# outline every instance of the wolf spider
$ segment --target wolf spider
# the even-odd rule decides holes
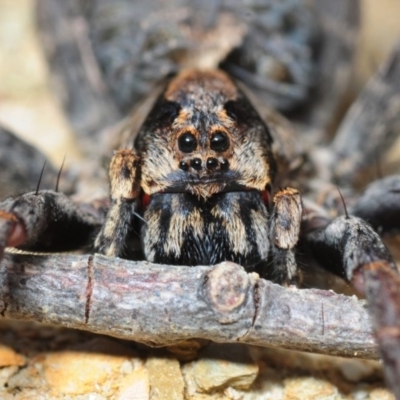
[[[111,200],[91,204],[75,201],[56,190],[39,190],[5,198],[0,203],[0,258],[7,246],[37,252],[56,252],[85,248],[105,255],[175,265],[212,265],[228,260],[283,285],[301,284],[309,264],[316,263],[344,279],[369,301],[374,327],[390,386],[400,398],[399,295],[397,267],[380,236],[396,233],[399,227],[399,198],[400,178],[394,175],[376,180],[360,195],[354,190],[366,169],[364,161],[388,148],[395,136],[386,129],[376,129],[377,110],[393,102],[400,79],[400,47],[396,48],[389,60],[372,80],[331,145],[326,138],[315,140],[303,132],[299,136],[286,119],[272,110],[267,102],[284,112],[302,129],[307,119],[298,104],[305,101],[311,84],[299,78],[309,67],[300,72],[289,63],[286,72],[292,74],[288,82],[274,82],[271,77],[260,77],[258,70],[245,70],[250,66],[234,62],[248,59],[247,51],[260,52],[255,44],[261,32],[249,32],[243,41],[248,46],[235,49],[219,62],[220,69],[186,67],[163,80],[146,106],[146,119],[141,107],[137,118],[126,122],[116,135],[124,145],[118,147],[111,160],[109,171]],[[116,93],[115,84],[133,78],[114,74],[107,63],[114,56],[107,45],[101,25],[102,1],[93,8],[88,24],[93,24],[92,42],[105,74],[105,81]],[[122,113],[135,102],[140,93],[123,88],[116,100]],[[299,146],[299,137],[316,142],[312,151],[307,152]],[[261,101],[256,98],[246,84],[258,92],[266,89]],[[164,62],[173,51],[167,46],[159,62]],[[345,187],[343,199],[332,180]],[[10,143],[18,141],[9,132],[3,131]],[[398,117],[385,121],[391,126],[398,126]],[[364,111],[367,104],[373,109],[368,117]],[[140,65],[140,72],[145,75],[146,69]],[[370,123],[371,133],[364,133]]]

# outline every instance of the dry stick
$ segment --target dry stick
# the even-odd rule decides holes
[[[335,355],[377,359],[377,351],[364,301],[322,290],[301,290],[294,288],[285,288],[259,278],[257,274],[246,273],[242,267],[227,261],[216,266],[182,267],[157,265],[146,262],[135,262],[101,256],[69,255],[30,256],[17,254],[7,254],[0,267],[0,313],[2,317],[43,322],[65,327],[76,328],[144,343],[153,346],[170,345],[189,338],[201,338],[219,342],[236,342],[271,347],[277,347]]]

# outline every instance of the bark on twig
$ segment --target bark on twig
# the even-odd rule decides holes
[[[181,267],[150,264],[146,262],[135,262],[101,256],[67,255],[32,256],[16,254],[7,254],[0,267],[0,313],[2,317],[36,321],[80,329],[140,342],[153,346],[170,345],[191,338],[201,338],[219,342],[236,342],[271,347],[279,347],[335,355],[368,358],[377,358],[376,346],[372,334],[365,303],[355,298],[320,290],[301,290],[294,288],[285,288],[259,278],[256,274],[248,274],[238,265],[227,262],[215,266]]]

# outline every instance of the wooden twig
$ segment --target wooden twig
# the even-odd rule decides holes
[[[147,262],[135,262],[95,255],[91,256],[62,255],[36,256],[13,254],[6,254],[0,268],[0,315],[4,318],[31,320],[72,328],[76,328],[144,343],[153,346],[166,346],[191,338],[201,338],[219,342],[236,342],[271,347],[279,347],[335,355],[377,359],[377,351],[364,301],[322,290],[302,290],[295,288],[285,288],[259,278],[257,274],[246,273],[243,268],[233,263],[225,262],[216,266],[182,267],[151,264]]]

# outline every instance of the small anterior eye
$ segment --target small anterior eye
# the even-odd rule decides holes
[[[228,149],[229,145],[229,140],[227,136],[224,132],[220,131],[216,131],[212,136],[210,145],[211,149],[218,152],[222,152]]]
[[[178,145],[180,150],[185,153],[189,153],[195,150],[197,146],[197,140],[193,134],[186,132],[179,137],[178,141]]]

